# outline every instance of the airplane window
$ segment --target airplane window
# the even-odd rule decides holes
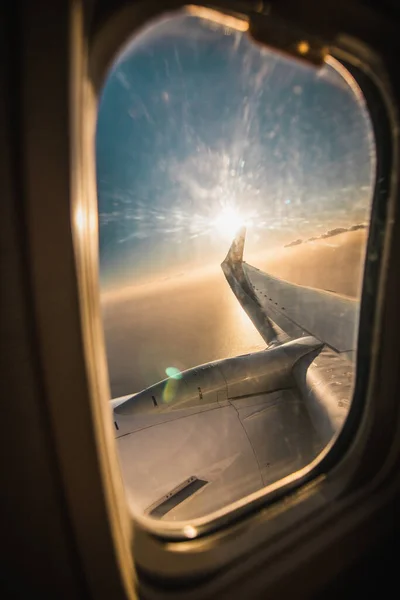
[[[252,41],[244,30],[187,13],[175,13],[144,28],[121,52],[109,73],[100,98],[96,142],[97,178],[99,212],[101,301],[111,387],[113,420],[127,497],[135,514],[174,523],[209,518],[309,465],[339,433],[351,403],[354,383],[358,320],[363,267],[375,173],[375,149],[370,120],[361,91],[344,66],[328,55],[321,69],[284,57]]]

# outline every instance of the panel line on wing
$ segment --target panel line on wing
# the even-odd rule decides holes
[[[161,518],[184,501],[195,494],[195,493],[210,482],[200,479],[195,476],[192,476],[177,486],[162,498],[151,505],[145,512],[148,516],[159,518]]]

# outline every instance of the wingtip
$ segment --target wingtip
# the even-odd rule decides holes
[[[243,259],[244,248],[246,235],[246,227],[242,226],[237,232],[233,240],[223,264],[226,263],[233,265],[242,263]]]

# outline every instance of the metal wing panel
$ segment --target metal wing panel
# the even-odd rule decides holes
[[[244,262],[243,269],[246,277],[252,288],[255,298],[266,314],[271,314],[274,321],[280,326],[292,337],[311,335],[324,342],[339,352],[347,352],[354,349],[356,341],[355,325],[358,321],[359,303],[349,298],[328,292],[289,283],[262,272]]]
[[[227,402],[224,406],[213,407],[209,405],[196,412],[192,409],[182,410],[177,418],[170,419],[174,414],[146,415],[138,416],[144,426],[130,434],[119,437],[118,442],[122,472],[129,500],[133,508],[140,513],[147,513],[169,521],[190,519],[206,515],[227,505],[303,467],[314,458],[320,446],[319,437],[308,415],[303,400],[296,390],[292,388]]]
[[[268,345],[278,344],[307,335],[312,335],[339,352],[350,352],[355,349],[356,339],[356,326],[359,316],[359,303],[355,300],[326,291],[293,284],[263,272],[258,269],[243,262],[243,252],[246,228],[242,228],[233,242],[228,254],[221,267],[232,290],[262,336]]]

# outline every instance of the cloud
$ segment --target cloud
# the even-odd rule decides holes
[[[319,236],[314,236],[309,238],[305,240],[297,239],[289,243],[284,246],[286,248],[302,244],[304,243],[316,241],[322,239],[330,238],[343,233],[360,230],[369,228],[367,223],[359,223],[361,224],[356,224],[346,228],[340,227],[329,230],[323,234]]]

